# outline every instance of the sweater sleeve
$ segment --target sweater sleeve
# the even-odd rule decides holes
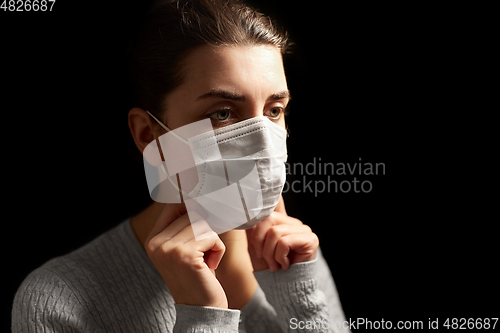
[[[69,285],[56,274],[49,270],[45,269],[38,269],[33,272],[25,279],[15,295],[12,311],[12,333],[30,332],[104,332],[97,325],[89,313],[80,302]]]
[[[174,333],[238,333],[238,329],[240,313],[240,310],[222,309],[213,307],[199,306],[193,306],[176,304],[176,322],[174,328]]]
[[[324,259],[319,251],[316,260],[291,265],[287,271],[281,270],[274,272],[268,270],[254,273],[269,302],[275,310],[278,322],[283,332],[350,332],[342,328],[344,316],[332,276]]]

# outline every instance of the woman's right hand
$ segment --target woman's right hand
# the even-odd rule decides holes
[[[228,303],[224,290],[215,276],[215,271],[225,251],[225,246],[218,236],[205,221],[201,220],[191,224],[185,206],[181,204],[166,204],[145,242],[145,248],[148,256],[153,263],[167,285],[174,299],[175,303],[189,305],[228,308]],[[195,239],[193,228],[199,236]]]

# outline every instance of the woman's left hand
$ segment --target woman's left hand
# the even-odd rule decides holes
[[[304,224],[298,219],[288,216],[284,207],[282,196],[278,205],[273,213],[253,227],[247,230],[248,248],[254,271],[260,271],[268,269],[272,271],[277,271],[280,267],[285,270],[289,268],[291,264],[309,261],[316,258],[319,242],[317,235],[313,233],[310,227]]]

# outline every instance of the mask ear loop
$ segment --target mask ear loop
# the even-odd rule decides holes
[[[171,130],[159,120],[151,113],[150,112],[146,110],[146,111],[160,126],[168,132],[171,132]],[[171,134],[179,140],[185,143],[185,144],[189,144],[188,141],[183,138],[174,132],[173,133],[173,130]]]
[[[165,159],[161,149],[161,146],[158,138],[157,137],[155,138],[162,161],[161,167],[167,178],[175,187],[165,167]],[[180,174],[176,173],[177,184],[177,188],[178,188],[181,201],[182,205],[184,202],[182,192],[179,175]],[[172,131],[152,114],[146,110],[147,113],[161,126],[168,132]],[[172,132],[173,135],[180,140],[186,143],[188,142],[182,138],[174,132]]]

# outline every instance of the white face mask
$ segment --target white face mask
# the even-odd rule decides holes
[[[285,129],[274,123],[264,116],[251,118],[213,131],[210,120],[206,119],[171,130],[150,114],[167,132],[158,138],[165,161],[161,160],[156,139],[144,149],[144,164],[149,191],[152,199],[158,202],[169,203],[185,202],[191,224],[203,218],[215,232],[222,233],[232,229],[248,229],[270,215],[277,205],[285,182],[286,173],[284,163],[287,159],[286,140],[287,134]]]

